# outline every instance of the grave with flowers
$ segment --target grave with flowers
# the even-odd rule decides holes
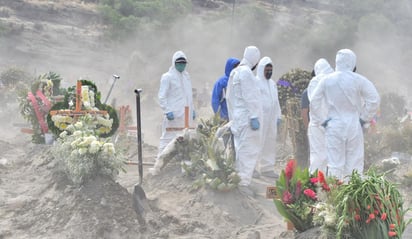
[[[287,164],[276,183],[276,196],[273,200],[278,211],[288,223],[293,225],[295,231],[303,235],[307,232],[316,228],[320,237],[315,238],[362,239],[381,239],[401,238],[406,226],[411,220],[406,221],[404,217],[408,209],[404,209],[401,195],[394,184],[387,180],[384,174],[378,174],[372,168],[362,176],[354,171],[346,184],[332,177],[326,177],[322,171],[317,171],[311,174],[307,169],[298,168],[296,161],[292,159]]]

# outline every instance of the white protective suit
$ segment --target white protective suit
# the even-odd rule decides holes
[[[248,186],[251,181],[253,172],[257,162],[261,147],[261,129],[253,130],[250,125],[250,119],[257,118],[261,121],[261,107],[259,91],[256,78],[251,70],[258,62],[260,57],[260,53],[258,48],[254,46],[248,46],[245,49],[243,58],[238,67],[233,70],[230,75],[227,87],[227,102],[229,118],[232,123],[231,130],[234,136],[234,140],[236,159],[236,168],[241,180],[239,186]]]
[[[265,172],[274,171],[276,155],[277,122],[277,120],[281,118],[281,111],[278,96],[278,92],[276,84],[272,79],[267,79],[264,74],[264,70],[266,65],[270,64],[273,66],[272,60],[268,57],[263,57],[259,62],[257,69],[257,79],[260,92],[259,100],[262,106],[262,118],[261,123],[262,144],[261,155],[260,153],[258,168],[260,172]]]
[[[188,60],[182,51],[178,51],[174,53],[172,60],[172,64],[168,71],[162,75],[160,82],[160,86],[158,94],[159,103],[164,115],[162,125],[162,134],[160,138],[159,149],[159,156],[167,144],[182,133],[185,126],[185,106],[189,107],[189,113],[188,122],[189,126],[193,126],[193,109],[194,111],[193,103],[192,86],[188,72],[185,70],[182,72],[177,71],[175,67],[175,60],[182,57]],[[168,120],[166,116],[167,112],[173,112],[174,120]]]
[[[316,125],[311,121],[309,121],[308,130],[308,138],[310,149],[310,164],[309,169],[312,174],[316,169],[326,173],[327,167],[327,158],[325,140],[325,128],[320,125]],[[327,60],[322,58],[317,60],[314,66],[315,75],[309,83],[308,88],[308,96],[310,102],[312,97],[312,96],[319,82],[323,80],[327,75],[333,72],[333,70]],[[327,118],[326,105],[324,99],[319,107],[321,115],[320,118]],[[310,104],[309,118],[312,118],[312,109],[311,111],[312,104]]]
[[[372,83],[367,79],[361,75],[352,71],[356,65],[356,56],[350,49],[343,49],[338,51],[336,58],[336,67],[335,72],[328,75],[320,82],[313,95],[311,101],[312,121],[314,125],[320,125],[328,120],[326,127],[326,141],[328,165],[328,175],[347,180],[346,176],[351,176],[353,169],[362,175],[364,166],[364,143],[362,127],[361,128],[360,119],[366,122],[370,122],[379,107],[380,99],[378,92]],[[327,114],[326,119],[322,112],[322,101],[325,100],[326,104]]]

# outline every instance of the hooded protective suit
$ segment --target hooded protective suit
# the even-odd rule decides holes
[[[325,140],[325,129],[321,125],[317,125],[310,121],[308,127],[308,137],[310,149],[310,164],[309,169],[312,174],[316,169],[326,172],[327,168],[327,158]],[[317,60],[314,66],[315,75],[309,83],[308,88],[308,97],[310,101],[315,90],[320,81],[321,81],[329,74],[333,72],[333,70],[329,64],[326,59],[320,58],[322,59]],[[319,107],[322,119],[327,117],[326,113],[326,104],[324,100]],[[312,111],[311,109],[312,105],[310,103],[309,118],[312,118]]]
[[[179,72],[175,66],[175,61],[179,58],[183,57],[187,61],[185,54],[181,50],[174,53],[172,60],[172,64],[168,71],[162,75],[160,82],[160,86],[158,94],[159,104],[165,116],[168,112],[173,112],[174,120],[168,120],[166,116],[163,117],[162,128],[162,133],[159,145],[159,155],[171,140],[172,141],[178,134],[181,134],[185,124],[185,107],[189,106],[189,125],[192,125],[193,114],[194,106],[193,108],[192,90],[192,86],[189,75],[187,71]]]
[[[258,85],[260,92],[259,100],[262,106],[262,122],[261,126],[262,142],[262,146],[261,153],[259,159],[259,168],[258,166],[260,172],[267,172],[274,171],[274,168],[276,156],[276,152],[275,148],[276,144],[277,128],[277,120],[281,118],[281,111],[278,96],[278,92],[276,84],[272,79],[267,79],[264,73],[265,66],[269,64],[273,65],[272,60],[268,57],[263,57],[259,62],[257,69],[257,77]]]
[[[314,125],[324,125],[326,129],[326,141],[328,165],[328,174],[336,177],[340,179],[351,175],[353,170],[357,170],[362,175],[364,166],[364,143],[362,127],[359,121],[369,122],[373,117],[379,107],[380,99],[379,95],[375,87],[369,80],[353,71],[356,64],[356,56],[350,49],[343,49],[338,51],[336,58],[336,67],[335,72],[328,75],[319,84],[312,96],[311,105],[312,116],[311,120]],[[322,101],[326,101],[326,118],[322,112]]]
[[[245,48],[243,58],[238,67],[232,70],[227,87],[227,102],[229,118],[232,123],[231,130],[233,134],[236,154],[236,168],[241,179],[239,185],[244,186],[248,186],[251,182],[253,171],[257,162],[261,147],[261,137],[260,135],[261,129],[253,130],[251,127],[251,122],[261,120],[261,105],[259,91],[256,78],[251,70],[258,62],[260,57],[260,53],[258,48],[254,46],[249,46]]]
[[[212,96],[211,103],[214,113],[216,113],[220,111],[220,118],[224,120],[228,120],[229,119],[226,101],[226,91],[227,85],[231,71],[233,70],[236,65],[240,63],[239,59],[234,58],[230,58],[226,60],[225,70],[225,74],[216,81],[212,92]]]

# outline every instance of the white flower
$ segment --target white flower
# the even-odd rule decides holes
[[[75,123],[74,127],[77,129],[81,129],[83,127],[83,123],[80,121],[79,121]]]
[[[103,152],[106,154],[111,155],[115,154],[115,149],[113,143],[107,143],[103,144]]]
[[[82,136],[83,134],[83,132],[78,130],[77,130],[73,132],[73,136],[77,138],[78,137]]]
[[[101,146],[101,142],[100,142],[96,140],[92,142],[91,143],[89,149],[89,153],[94,154],[98,152],[100,150]]]
[[[60,133],[59,137],[62,138],[66,138],[67,134],[68,134],[67,131],[64,131]]]
[[[87,148],[79,148],[78,151],[79,154],[82,155],[86,154],[87,152]]]

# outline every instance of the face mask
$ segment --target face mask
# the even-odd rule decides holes
[[[257,65],[257,64],[250,69],[253,71],[256,69]]]
[[[268,71],[266,72],[265,73],[265,77],[267,80],[271,79],[272,73],[272,71]]]
[[[182,72],[185,70],[186,64],[187,63],[175,63],[175,67],[177,71]]]

